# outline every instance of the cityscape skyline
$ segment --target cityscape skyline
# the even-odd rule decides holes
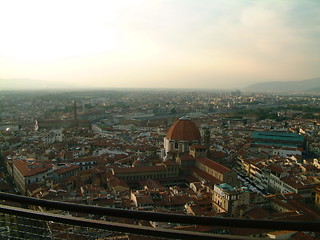
[[[320,3],[316,1],[240,1],[200,1],[149,2],[141,1],[122,1],[115,3],[100,1],[56,1],[52,3],[37,1],[22,2],[18,1],[1,1],[0,28],[5,37],[0,40],[0,79],[33,79],[50,88],[60,82],[67,86],[107,88],[200,88],[221,89],[240,88],[254,83],[266,81],[293,81],[320,77],[319,62],[319,19]],[[10,87],[19,89],[12,80],[11,84],[0,84],[0,90]]]
[[[111,235],[99,230],[91,231],[87,226],[91,221],[123,223],[122,218],[128,215],[124,212],[113,216],[96,209],[99,208],[134,212],[134,218],[142,211],[166,214],[178,214],[184,219],[190,216],[197,216],[199,220],[207,217],[220,221],[226,219],[240,221],[247,219],[254,221],[281,221],[280,229],[293,231],[278,231],[254,225],[254,230],[242,224],[217,226],[210,223],[207,228],[194,227],[194,223],[175,223],[162,219],[132,220],[126,221],[130,229],[144,225],[149,230],[190,230],[196,234],[220,234],[241,239],[256,236],[272,239],[279,235],[284,239],[296,240],[298,235],[310,239],[319,239],[317,224],[320,218],[320,140],[320,96],[316,94],[289,94],[247,93],[239,91],[151,90],[143,91],[118,90],[48,91],[2,91],[0,105],[3,110],[0,114],[0,183],[2,216],[0,234],[4,238],[40,239],[65,236],[62,228],[68,230],[68,237],[90,236],[108,240]],[[85,222],[84,228],[61,224],[56,218],[67,216]],[[33,221],[31,217],[52,214],[47,221]],[[130,240],[142,238],[128,237],[122,231],[111,236]],[[57,204],[74,204],[75,211],[69,207],[56,209],[52,200]],[[38,229],[17,223],[32,222]],[[5,211],[9,207],[19,212],[17,218],[14,213]],[[76,210],[91,207],[95,210],[83,212]],[[8,196],[16,201],[14,207]],[[33,207],[23,208],[27,202]],[[292,227],[287,228],[292,221],[296,224]],[[48,203],[40,206],[40,201]],[[244,226],[246,231],[238,228]]]

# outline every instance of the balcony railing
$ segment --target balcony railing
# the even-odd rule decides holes
[[[174,230],[158,228],[100,220],[106,217],[111,217],[159,222],[166,222],[193,225],[222,226],[227,227],[248,228],[278,230],[286,230],[316,232],[320,232],[319,221],[306,222],[294,221],[253,220],[195,216],[176,214],[128,210],[84,205],[52,201],[4,193],[0,193],[0,199],[7,201],[14,202],[22,204],[25,208],[20,208],[4,205],[0,205],[0,236],[5,239],[99,239],[119,239],[119,233],[124,233],[142,236],[152,236],[167,239],[246,239],[262,239],[238,236]],[[62,210],[68,212],[89,214],[96,217],[92,219],[32,210],[26,207],[28,207],[35,209],[41,207]]]

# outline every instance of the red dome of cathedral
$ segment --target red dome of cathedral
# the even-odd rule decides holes
[[[187,118],[181,118],[175,122],[170,128],[167,133],[166,138],[170,140],[189,141],[197,140],[201,140],[201,137],[200,132],[198,128],[194,122]]]

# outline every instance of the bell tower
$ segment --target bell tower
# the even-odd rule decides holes
[[[73,103],[73,116],[74,120],[77,120],[78,118],[77,113],[77,109],[76,100],[74,100]]]
[[[211,134],[210,130],[208,126],[204,126],[206,127],[203,127],[203,143],[204,145],[207,149],[207,157],[211,157],[209,156],[210,154],[210,144]]]

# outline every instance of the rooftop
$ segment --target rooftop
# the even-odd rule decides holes
[[[219,188],[227,191],[234,191],[235,189],[233,187],[226,183],[222,183],[216,186]]]
[[[215,170],[220,173],[225,174],[223,173],[231,172],[231,169],[228,168],[214,161],[209,159],[210,158],[199,158],[195,160],[210,168]]]
[[[201,137],[200,132],[198,128],[194,122],[189,119],[183,118],[181,118],[175,122],[170,128],[167,133],[166,138],[170,139],[171,140],[189,141],[196,140],[201,140]]]
[[[279,140],[286,141],[292,141],[303,142],[305,137],[294,133],[275,132],[253,132],[252,134],[252,138],[259,139]]]

